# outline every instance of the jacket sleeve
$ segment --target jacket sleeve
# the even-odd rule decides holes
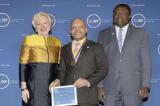
[[[26,81],[26,71],[29,58],[29,52],[30,50],[29,45],[29,41],[28,37],[25,37],[22,44],[20,53],[19,68],[19,81]]]
[[[142,78],[142,86],[146,86],[146,87],[150,88],[151,73],[151,56],[149,44],[147,34],[144,32],[142,32],[143,38],[142,36],[141,47],[140,51],[141,55],[141,64]]]
[[[63,53],[61,48],[61,57],[60,55],[61,59],[60,57],[60,63],[58,69],[58,75],[57,79],[59,79],[61,84],[62,84],[64,79],[66,67],[65,62],[63,57]]]

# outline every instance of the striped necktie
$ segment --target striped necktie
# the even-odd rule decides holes
[[[119,27],[118,38],[118,43],[120,53],[122,49],[123,44],[122,46],[122,30],[124,29],[120,28]]]
[[[73,50],[75,54],[77,53],[79,48],[80,44],[79,42],[75,43],[74,44],[74,50]]]

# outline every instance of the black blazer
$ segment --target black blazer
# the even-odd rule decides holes
[[[79,78],[83,78],[88,80],[91,86],[89,87],[82,87],[77,89],[78,101],[81,104],[96,104],[98,103],[98,99],[96,89],[97,85],[100,81],[104,79],[107,73],[106,58],[105,53],[103,47],[99,44],[92,41],[86,40],[86,41],[83,46],[79,57],[77,62],[74,66],[72,63],[73,62],[72,53],[72,43],[70,43],[66,45],[62,48],[61,59],[61,63],[58,71],[59,71],[58,79],[60,79],[61,83],[61,85],[71,85]]]

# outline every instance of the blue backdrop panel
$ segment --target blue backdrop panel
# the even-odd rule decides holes
[[[158,13],[160,1],[158,0],[99,0],[0,0],[0,106],[21,106],[21,97],[18,80],[18,73],[19,55],[20,47],[23,37],[30,34],[34,33],[31,23],[32,17],[36,12],[43,11],[49,13],[52,17],[55,23],[52,29],[52,34],[59,38],[63,45],[70,41],[70,33],[69,29],[71,20],[76,17],[80,17],[86,21],[88,29],[88,38],[92,40],[97,41],[99,31],[111,25],[112,25],[112,13],[114,6],[120,3],[126,3],[131,6],[132,12],[133,17],[132,18],[131,23],[137,27],[141,27],[148,32],[150,40],[150,45],[152,52],[152,57],[153,65],[151,85],[151,91],[150,96],[147,102],[145,102],[145,106],[160,106],[159,98],[160,98],[159,90],[160,88],[160,73],[159,69],[160,63],[160,32],[159,28],[160,24],[160,14]]]

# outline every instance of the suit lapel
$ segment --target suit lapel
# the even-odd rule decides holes
[[[125,35],[124,43],[122,49],[122,53],[124,51],[125,47],[127,44],[126,44],[132,34],[132,26],[130,24],[127,30],[126,37]]]
[[[117,52],[120,52],[119,49],[117,38],[115,27],[114,25],[112,28],[111,35],[112,33],[113,43],[113,47],[115,47],[114,50],[115,48]]]
[[[73,61],[74,61],[72,51],[72,43],[70,43],[68,47],[68,55],[70,65]]]
[[[86,41],[84,43],[81,51],[77,62],[78,63],[87,51],[90,47],[90,43],[86,38]]]
[[[124,41],[121,53],[124,51],[125,46],[131,35],[132,31],[132,26],[130,24],[129,27],[128,27],[126,35]],[[113,36],[113,38],[116,42],[116,48],[120,53],[119,48],[117,38],[116,31],[115,30],[115,26],[112,27],[112,32],[111,32]]]

